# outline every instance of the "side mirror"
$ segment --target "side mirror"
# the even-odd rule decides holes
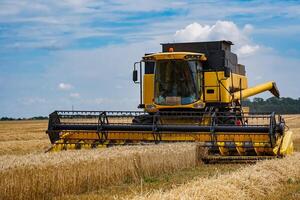
[[[133,70],[133,82],[137,82],[138,78],[138,71],[137,70]]]

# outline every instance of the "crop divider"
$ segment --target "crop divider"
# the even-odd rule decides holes
[[[97,127],[97,134],[99,138],[99,143],[102,144],[107,140],[108,136],[108,131],[104,129],[103,125],[108,125],[109,123],[108,118],[105,111],[104,111],[99,114],[99,115]]]

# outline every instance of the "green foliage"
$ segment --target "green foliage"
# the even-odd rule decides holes
[[[29,120],[41,120],[48,119],[48,117],[42,116],[39,116],[35,117],[29,118]]]
[[[287,97],[278,98],[274,97],[272,97],[265,100],[261,98],[255,98],[251,101],[247,99],[243,101],[243,106],[247,106],[250,108],[250,112],[274,112],[282,114],[299,114],[300,112],[300,98],[296,99],[294,99]]]
[[[8,117],[2,117],[1,119],[0,117],[0,121],[9,121],[16,120],[16,119]]]

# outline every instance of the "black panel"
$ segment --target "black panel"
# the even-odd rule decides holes
[[[208,59],[204,64],[204,70],[214,70],[212,71],[219,70],[224,70],[226,66],[232,70],[232,72],[238,71],[236,70],[238,63],[237,55],[231,52],[231,47],[232,43],[229,41],[214,41],[212,42],[201,42],[179,43],[172,43],[162,44],[162,51],[164,52],[168,52],[169,48],[174,48],[172,49],[176,52],[184,51],[182,52],[189,52],[204,53]]]
[[[209,94],[214,94],[214,89],[207,89],[206,93]]]
[[[245,69],[245,66],[240,64],[237,65],[238,70],[237,74],[244,75],[244,77],[246,73]]]
[[[232,42],[228,41],[214,41],[210,42],[197,42],[179,43],[168,43],[162,44],[163,52],[167,52],[171,46],[172,47],[175,48],[174,51],[183,51],[192,52],[203,53],[211,51],[220,51],[222,50],[227,51],[231,51],[231,48]]]
[[[154,74],[154,72],[155,62],[145,62],[145,74]]]

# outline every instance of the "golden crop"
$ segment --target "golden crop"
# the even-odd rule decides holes
[[[106,149],[94,150],[68,151],[64,152],[41,154],[15,155],[10,155],[0,156],[1,163],[0,166],[0,189],[1,199],[30,199],[51,198],[58,195],[75,194],[96,190],[102,187],[112,184],[116,184],[128,181],[137,181],[144,176],[151,176],[169,172],[197,165],[196,144],[164,144],[162,145],[137,146],[125,147],[115,147]]]
[[[277,192],[288,182],[295,182],[300,180],[300,153],[297,152],[293,155],[282,159],[278,159],[263,161],[261,161],[255,165],[244,168],[229,174],[225,174],[211,178],[200,178],[196,180],[170,190],[166,192],[156,191],[150,194],[137,196],[132,200],[154,200],[158,199],[165,200],[178,200],[182,199],[193,200],[214,200],[241,199],[245,200],[262,199]]]

